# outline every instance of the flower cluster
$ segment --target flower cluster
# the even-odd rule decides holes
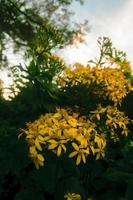
[[[131,85],[129,81],[125,77],[123,73],[119,69],[115,68],[102,68],[96,67],[92,68],[83,66],[77,63],[72,69],[66,68],[63,72],[57,79],[58,83],[61,88],[72,87],[76,85],[83,85],[87,86],[88,92],[93,89],[93,93],[97,96],[101,96],[114,102],[113,106],[107,105],[109,106],[103,107],[100,105],[97,106],[96,110],[92,111],[88,110],[88,115],[83,116],[80,112],[80,108],[76,109],[77,111],[71,109],[57,108],[54,113],[48,113],[44,115],[40,116],[40,118],[32,123],[28,123],[26,129],[22,130],[23,134],[25,134],[27,142],[29,146],[29,154],[35,164],[37,168],[44,165],[45,158],[45,150],[51,151],[60,157],[64,153],[70,158],[76,158],[76,165],[79,165],[81,162],[86,163],[86,160],[89,155],[95,156],[96,160],[105,157],[105,149],[108,139],[115,141],[119,140],[120,134],[127,136],[128,134],[128,128],[129,120],[124,114],[124,113],[118,110],[117,106],[127,94],[131,89]]]
[[[104,99],[108,99],[112,101],[116,104],[121,103],[122,99],[127,95],[127,93],[131,91],[131,86],[130,81],[126,79],[122,71],[117,68],[98,68],[97,66],[92,68],[88,66],[84,68],[84,66],[79,64],[75,64],[73,68],[65,68],[64,73],[59,77],[58,82],[61,88],[72,87],[76,85],[82,84],[87,86],[89,93],[89,88],[91,91],[93,86],[93,93],[97,95],[95,96],[103,97]]]
[[[100,132],[100,133],[97,132],[95,123],[91,122],[86,116],[80,116],[80,113],[73,112],[69,109],[57,109],[56,113],[47,114],[43,115],[37,120],[32,123],[27,123],[27,129],[23,130],[23,132],[26,136],[26,139],[29,145],[29,152],[30,156],[34,161],[37,168],[44,164],[44,158],[43,154],[45,149],[52,150],[58,157],[64,152],[68,153],[69,157],[71,158],[76,156],[76,163],[78,166],[82,160],[86,164],[86,157],[90,154],[96,155],[96,160],[104,156],[104,149],[106,145],[106,141],[105,134]]]
[[[103,131],[110,134],[110,138],[114,140],[115,141],[119,140],[119,137],[116,130],[120,130],[121,133],[126,136],[128,135],[128,125],[130,122],[129,118],[125,116],[124,112],[119,111],[117,107],[113,106],[101,107],[103,106],[99,105],[98,106],[96,110],[91,112],[90,119],[98,123],[97,126],[99,130],[103,129]],[[104,121],[105,126],[103,127],[99,124],[103,123]]]
[[[97,110],[91,112],[89,116],[80,116],[79,112],[74,112],[70,109],[57,109],[55,113],[51,113],[43,115],[37,120],[32,123],[27,123],[27,129],[23,130],[23,132],[26,136],[26,139],[29,145],[29,155],[33,160],[37,168],[44,165],[44,154],[46,149],[53,151],[57,156],[61,156],[64,151],[69,157],[69,158],[76,157],[76,165],[79,165],[81,162],[86,163],[86,159],[88,155],[95,155],[97,160],[105,156],[106,138],[108,132],[110,133],[110,137],[115,141],[120,138],[117,134],[117,130],[121,129],[122,133],[127,136],[128,130],[127,126],[129,122],[128,118],[121,112],[115,107],[108,106],[104,108],[99,105]],[[104,122],[104,126],[99,124],[103,124],[98,122],[101,120]]]
[[[64,195],[64,198],[68,200],[81,200],[81,196],[79,194],[73,193],[68,193]]]

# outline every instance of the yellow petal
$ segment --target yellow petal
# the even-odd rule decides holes
[[[59,143],[55,140],[51,139],[52,140],[47,141],[54,144],[58,144]]]
[[[79,148],[77,144],[73,142],[72,144],[73,148],[77,151],[79,151]]]
[[[95,152],[95,148],[92,146],[90,146],[91,150],[94,156]]]
[[[30,139],[35,137],[32,135],[27,135],[27,137],[25,138]]]
[[[66,148],[64,144],[61,144],[61,146],[66,153]]]
[[[57,152],[57,156],[60,156],[61,154],[61,150],[62,150],[61,146],[58,146]]]
[[[85,137],[81,134],[77,136],[76,138],[81,144],[82,142],[84,138]]]
[[[81,156],[82,154],[82,159],[84,163],[86,163],[86,159],[84,154],[82,152]]]
[[[96,113],[96,116],[97,120],[100,120],[100,116],[99,113]]]
[[[20,139],[20,137],[25,133],[21,133],[18,135],[18,139]]]
[[[69,134],[74,137],[77,135],[77,129],[75,128],[70,128],[68,131]]]
[[[77,165],[79,165],[81,161],[81,155],[80,153],[77,157],[76,164]]]
[[[58,143],[54,144],[56,143],[52,144],[51,143],[48,147],[49,150],[52,149],[56,148],[58,145]]]
[[[100,153],[97,153],[96,158],[96,160],[100,159],[101,156]]]
[[[36,154],[37,152],[35,148],[35,146],[31,146],[29,150],[30,152],[30,154]]]
[[[40,167],[41,166],[44,166],[44,162],[39,162]]]
[[[117,127],[116,123],[114,123],[113,121],[113,125],[116,129]]]
[[[44,157],[40,154],[38,154],[37,157],[39,160],[43,162],[44,161]]]
[[[88,134],[92,132],[93,128],[91,126],[87,131]]]
[[[44,141],[46,141],[50,139],[50,136],[45,136],[44,139]]]
[[[39,134],[44,135],[48,132],[46,128],[42,128],[44,129],[39,130]]]
[[[112,121],[112,117],[111,116],[107,114],[108,119],[111,119]]]
[[[71,119],[69,121],[68,119],[68,123],[73,127],[76,127],[78,124],[76,119]]]
[[[37,169],[39,169],[39,165],[37,161],[35,160],[34,162]]]
[[[79,152],[75,151],[69,154],[69,158],[71,158],[77,155],[78,153]]]
[[[89,148],[85,149],[82,150],[82,151],[87,154],[91,153],[89,152]]]
[[[38,137],[38,139],[42,142],[44,142],[44,136],[43,138],[40,134]]]
[[[38,150],[42,151],[42,148],[37,138],[35,141],[35,145]]]
[[[101,138],[97,137],[96,137],[94,141],[96,142],[99,148],[103,147],[102,146],[102,142]]]
[[[63,118],[61,117],[63,116],[59,113],[55,113],[53,117],[59,119]]]

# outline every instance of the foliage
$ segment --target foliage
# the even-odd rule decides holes
[[[96,62],[93,68],[89,65],[85,67],[79,64],[75,64],[72,68],[68,68],[63,61],[52,52],[53,45],[60,45],[60,38],[56,37],[56,29],[55,36],[51,34],[51,38],[48,44],[44,33],[44,43],[37,39],[29,51],[31,62],[26,66],[14,66],[13,71],[15,84],[14,88],[18,92],[11,98],[11,102],[0,99],[0,152],[0,199],[5,200],[10,198],[12,200],[45,200],[64,200],[62,199],[73,200],[80,199],[85,200],[89,199],[96,200],[132,200],[133,194],[132,190],[133,182],[133,148],[132,123],[133,115],[132,104],[133,96],[131,80],[131,72],[124,70],[120,67],[122,59],[118,65],[115,62],[111,64],[109,59],[103,64]],[[18,139],[18,135],[23,132],[26,141],[22,138]],[[36,170],[32,158],[35,162],[37,167],[44,164],[44,166]]]
[[[34,0],[30,1],[26,0],[17,1],[19,0],[1,0],[0,3],[1,10],[0,17],[0,31],[1,29],[0,38],[0,58],[1,66],[7,67],[8,62],[6,53],[5,51],[11,46],[13,46],[14,53],[21,49],[21,51],[28,47],[33,40],[36,33],[36,29],[42,27],[42,26],[47,28],[48,24],[52,24],[58,27],[62,33],[62,37],[64,38],[64,45],[69,44],[73,41],[73,37],[77,32],[81,32],[81,27],[86,27],[87,24],[77,24],[73,22],[71,27],[69,21],[72,14],[70,10],[70,6],[73,0],[62,0],[64,1],[59,0],[53,1],[55,0],[48,1],[50,0],[42,0],[38,1]],[[80,0],[78,1],[81,3],[84,3]]]
[[[2,99],[3,93],[3,82],[4,81],[0,80],[0,99]]]

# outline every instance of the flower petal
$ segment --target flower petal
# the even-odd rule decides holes
[[[59,144],[57,151],[57,156],[60,156],[61,154],[62,149],[60,145]]]
[[[72,144],[73,148],[77,151],[79,151],[79,148],[77,144],[73,142]]]
[[[76,162],[76,165],[79,165],[81,161],[81,154],[78,154]]]

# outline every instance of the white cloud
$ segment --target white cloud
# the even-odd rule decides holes
[[[106,36],[111,38],[113,43],[115,47],[126,52],[127,54],[128,59],[133,63],[133,25],[132,27],[133,19],[133,1],[131,0],[125,0],[125,2],[118,7],[107,14],[107,10],[106,12],[99,13],[99,12],[92,14],[91,12],[90,16],[88,13],[88,18],[92,24],[92,28],[90,33],[88,33],[87,40],[87,45],[81,44],[80,44],[78,48],[74,48],[68,47],[64,53],[63,51],[64,57],[67,59],[72,63],[76,61],[78,61],[84,64],[90,59],[94,58],[98,53],[97,40],[99,36]]]

